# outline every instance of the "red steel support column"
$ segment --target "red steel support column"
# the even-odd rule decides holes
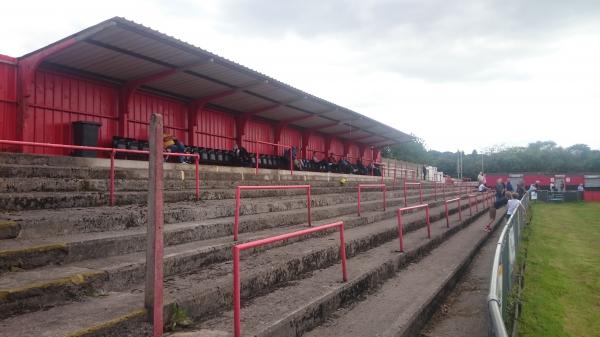
[[[358,200],[357,209],[358,215],[360,218],[361,214],[361,188],[359,183],[358,190]]]
[[[163,330],[163,221],[163,120],[161,115],[156,114],[152,114],[151,118],[149,134],[150,149],[149,162],[149,185],[148,208],[147,248],[146,257],[146,271],[145,306],[152,318],[153,330],[153,336],[156,337],[162,336]]]
[[[241,337],[241,301],[240,297],[235,295],[241,293],[240,270],[240,260],[240,249],[236,246],[232,247],[233,269],[233,283],[234,301],[233,305],[234,317],[234,337]]]
[[[428,232],[428,238],[431,239],[431,231],[430,214],[430,210],[428,205],[426,208],[426,220]]]
[[[199,154],[197,154],[194,156],[195,166],[195,176],[196,182],[195,186],[196,190],[196,199],[197,201],[200,200],[200,187],[199,166]]]
[[[404,181],[403,191],[405,192],[403,192],[404,196],[404,207],[408,206],[407,205],[407,193],[406,182],[406,178]]]
[[[342,267],[343,281],[343,282],[347,282],[348,281],[347,268],[347,261],[346,248],[344,232],[344,223],[342,222],[339,230],[340,232],[340,255]]]
[[[399,246],[400,249],[399,252],[404,252],[403,247],[403,223],[400,209],[398,209],[397,212],[398,226]]]
[[[115,204],[115,173],[115,155],[116,151],[114,148],[111,152],[110,159],[110,166],[109,197],[109,202],[110,206],[114,206]]]
[[[310,184],[307,190],[307,199],[308,217],[308,222],[309,226],[312,226],[311,219],[311,187]]]
[[[447,228],[451,227],[449,225],[449,217],[448,204],[449,203],[445,202],[445,214],[447,226]]]

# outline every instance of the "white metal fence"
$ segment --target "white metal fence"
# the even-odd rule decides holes
[[[505,324],[509,310],[507,303],[513,286],[514,274],[517,269],[516,259],[522,237],[522,232],[526,222],[526,214],[529,208],[529,195],[527,192],[521,200],[522,205],[508,220],[499,238],[495,252],[492,271],[490,278],[490,286],[487,300],[490,317],[490,335],[496,337],[508,337],[508,331]]]

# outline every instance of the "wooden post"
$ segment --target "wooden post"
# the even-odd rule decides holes
[[[150,150],[149,157],[148,217],[147,238],[146,266],[145,295],[145,305],[153,324],[153,336],[156,337],[162,336],[163,332],[163,227],[164,223],[163,204],[163,120],[162,115],[152,113],[149,132],[149,146]]]

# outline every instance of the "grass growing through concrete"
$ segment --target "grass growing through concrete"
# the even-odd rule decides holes
[[[519,332],[521,336],[533,337],[592,336],[600,336],[600,203],[579,203],[547,204],[539,203],[533,206],[533,219],[530,228],[525,277],[525,287],[523,295],[523,310],[521,315]]]

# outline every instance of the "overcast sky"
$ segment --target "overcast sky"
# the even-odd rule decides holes
[[[3,3],[0,15],[0,54],[19,56],[114,16],[122,16],[240,63],[310,93],[356,111],[424,139],[428,148],[448,151],[482,149],[496,144],[521,145],[538,140],[555,140],[561,147],[583,142],[600,150],[600,0],[391,0],[387,1],[361,0],[346,1],[324,0],[282,1],[240,0],[100,1],[21,1]]]

